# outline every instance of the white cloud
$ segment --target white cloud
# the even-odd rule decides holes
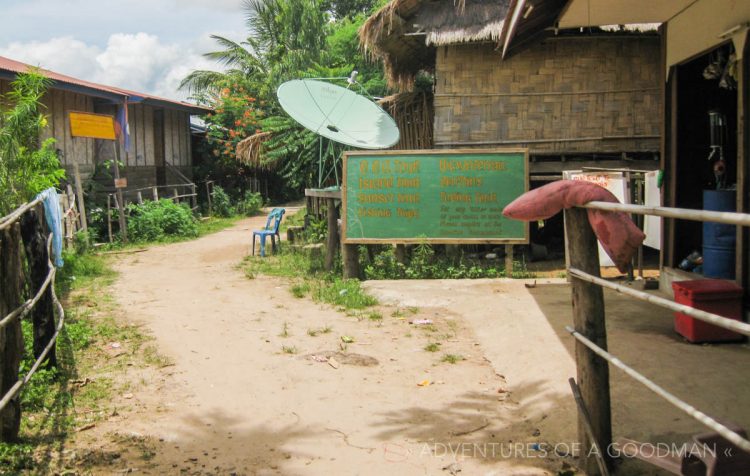
[[[186,99],[187,93],[177,90],[181,80],[194,69],[219,69],[217,64],[202,57],[203,51],[196,51],[191,47],[185,47],[175,43],[163,43],[157,36],[140,32],[134,34],[116,33],[110,35],[104,48],[90,45],[69,36],[51,39],[47,41],[15,42],[0,50],[0,55],[82,79],[175,99]]]
[[[91,79],[91,74],[96,68],[96,56],[99,52],[99,48],[84,43],[71,37],[59,37],[44,42],[34,41],[26,43],[17,42],[11,43],[6,48],[0,48],[0,55],[36,66],[40,66],[47,69],[83,79]]]

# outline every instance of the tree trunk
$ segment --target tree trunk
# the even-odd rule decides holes
[[[0,318],[4,317],[17,308],[21,303],[22,278],[21,245],[19,227],[17,223],[7,229],[0,231]],[[23,352],[23,338],[20,320],[16,319],[0,330],[0,397],[6,394],[9,389],[18,381],[19,368]],[[20,428],[21,414],[20,402],[16,397],[0,413],[0,441],[12,441],[16,439]]]

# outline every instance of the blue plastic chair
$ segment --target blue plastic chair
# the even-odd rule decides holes
[[[276,237],[278,237],[279,249],[281,240],[279,233],[279,227],[282,219],[285,212],[285,208],[274,208],[268,216],[266,224],[264,228],[260,230],[253,230],[252,256],[255,254],[255,245],[256,237],[260,238],[260,256],[265,258],[265,247],[266,237],[270,236],[272,243],[272,250],[276,251]]]

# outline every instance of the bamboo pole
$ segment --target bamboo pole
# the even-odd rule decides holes
[[[601,475],[593,447],[595,443],[605,448],[611,444],[612,437],[609,377],[609,369],[606,361],[600,358],[582,343],[577,341],[575,349],[578,382],[584,404],[590,415],[590,421],[594,437],[589,437],[583,415],[579,414],[578,421],[578,436],[581,446],[582,468],[587,475]],[[602,287],[580,280],[572,280],[571,285],[574,324],[577,331],[603,349],[607,348],[604,301]],[[592,275],[598,276],[600,271],[598,255],[597,241],[589,223],[586,210],[579,208],[573,208],[565,211],[565,225],[569,242],[567,247],[569,252],[570,266],[580,269]],[[607,465],[611,464],[607,456]]]

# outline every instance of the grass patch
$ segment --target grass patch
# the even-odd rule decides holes
[[[462,355],[456,354],[445,354],[440,361],[452,364],[456,364],[457,362],[465,360],[465,359]]]
[[[298,283],[291,286],[290,291],[294,297],[298,298],[302,298],[309,294],[311,289],[310,284],[306,282]]]
[[[346,280],[338,276],[338,270],[328,273],[323,271],[322,255],[291,248],[287,245],[281,252],[262,258],[258,256],[247,256],[240,265],[247,277],[252,279],[259,275],[264,275],[297,279],[303,275],[303,281],[292,284],[290,291],[294,296],[300,298],[308,295],[314,302],[322,302],[348,310],[363,309],[377,304],[377,300],[364,292],[359,281],[354,279]]]
[[[282,326],[282,331],[280,332],[279,337],[286,338],[290,337],[292,335],[289,331],[289,326],[288,322],[284,322]]]
[[[379,322],[383,320],[383,316],[380,312],[376,311],[372,311],[367,316],[370,321]]]
[[[315,337],[321,334],[327,334],[331,332],[332,332],[332,330],[331,326],[326,326],[322,328],[312,329],[308,329],[306,334],[312,337]]]
[[[282,352],[286,354],[297,354],[298,352],[297,348],[294,346],[282,346]]]
[[[430,352],[436,352],[440,350],[441,343],[428,343],[424,348],[425,351]]]
[[[323,302],[348,309],[361,309],[375,305],[377,301],[374,297],[367,295],[361,287],[360,282],[355,279],[344,279],[335,277],[331,280],[325,281],[323,280],[315,281],[312,293],[313,300],[317,302]]]
[[[90,254],[64,254],[65,266],[59,269],[56,279],[56,290],[65,308],[66,322],[58,338],[56,349],[58,367],[38,370],[21,393],[22,419],[18,442],[0,444],[0,474],[16,474],[30,471],[34,474],[56,474],[60,462],[54,455],[66,448],[66,440],[76,428],[101,420],[112,412],[111,396],[122,391],[128,385],[112,375],[129,366],[162,365],[166,362],[158,353],[155,346],[143,346],[149,339],[136,326],[121,324],[113,315],[116,309],[107,288],[117,276],[105,256]],[[21,363],[20,375],[25,375],[33,363],[33,330],[30,322],[22,321],[22,327],[27,356]],[[117,356],[112,356],[119,348],[122,353]],[[111,347],[116,341],[120,347]]]

